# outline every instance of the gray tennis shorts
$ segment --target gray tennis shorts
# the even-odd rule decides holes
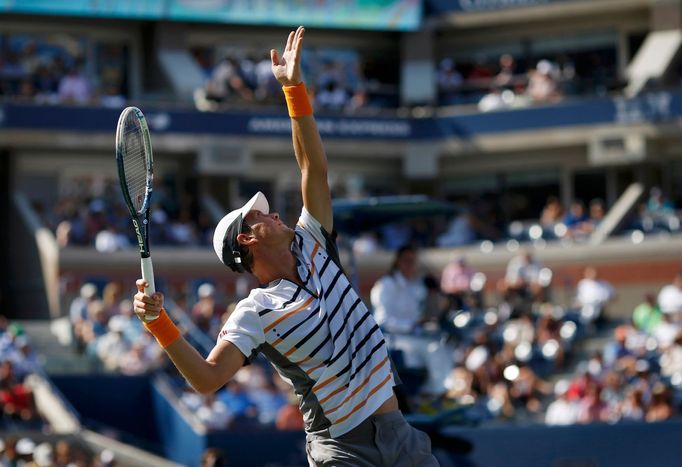
[[[410,426],[399,410],[387,413],[371,416],[349,432],[336,438],[331,438],[326,430],[306,434],[306,449],[309,465],[313,467],[322,466],[374,467],[383,466],[416,466],[421,467],[440,466],[431,452],[431,444],[428,435]]]

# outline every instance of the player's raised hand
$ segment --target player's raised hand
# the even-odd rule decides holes
[[[159,317],[162,307],[163,309],[164,298],[163,294],[156,292],[151,296],[145,295],[145,289],[149,284],[143,279],[138,279],[136,282],[138,292],[134,297],[134,313],[143,321],[151,321]]]
[[[305,29],[301,26],[295,31],[290,32],[284,51],[280,57],[277,50],[271,49],[272,70],[274,77],[284,86],[293,86],[299,84],[302,80],[300,64],[302,45]]]

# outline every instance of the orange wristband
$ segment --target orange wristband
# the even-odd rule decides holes
[[[145,322],[144,325],[147,330],[154,336],[162,348],[166,348],[178,339],[181,335],[180,331],[169,317],[164,309],[162,310],[158,318],[150,322]]]
[[[312,115],[313,111],[306,88],[304,83],[302,82],[294,86],[283,86],[282,88],[284,92],[287,105],[288,111],[290,117],[299,117]]]

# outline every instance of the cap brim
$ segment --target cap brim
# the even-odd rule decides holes
[[[259,191],[240,209],[243,218],[245,218],[248,213],[253,210],[259,211],[265,214],[269,214],[269,204],[264,194]]]

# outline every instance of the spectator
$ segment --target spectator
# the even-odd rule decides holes
[[[539,412],[541,405],[540,398],[547,394],[550,390],[546,382],[539,378],[529,366],[524,365],[519,368],[518,377],[514,378],[510,390],[510,395],[512,399],[521,404],[529,411],[533,413]]]
[[[606,212],[604,202],[600,198],[596,198],[590,201],[589,210],[589,214],[590,232],[596,230],[604,219]]]
[[[90,85],[81,71],[81,66],[77,65],[73,65],[69,70],[66,76],[65,76],[59,81],[58,94],[59,99],[62,103],[82,105],[87,104],[91,97],[91,92]]]
[[[437,238],[436,244],[440,247],[454,247],[466,245],[473,243],[477,237],[474,225],[476,222],[474,214],[469,211],[464,211],[459,214],[449,223],[446,231]]]
[[[0,405],[3,415],[9,419],[25,422],[31,422],[40,420],[35,404],[33,393],[30,388],[26,386],[19,380],[14,372],[13,364],[8,360],[0,362]]]
[[[609,342],[604,348],[603,357],[605,368],[614,368],[620,359],[633,355],[626,345],[626,342],[628,334],[628,327],[624,325],[620,325],[614,329],[614,340]]]
[[[645,409],[643,401],[643,396],[642,392],[633,388],[628,388],[625,393],[625,398],[619,410],[619,419],[626,421],[640,421],[644,419]]]
[[[675,276],[672,283],[663,287],[659,293],[658,298],[658,304],[662,312],[666,314],[672,314],[676,319],[682,310],[682,271],[679,271]]]
[[[670,377],[676,374],[682,374],[682,332],[678,332],[673,345],[670,346],[662,352],[659,362],[661,369],[661,373],[663,376]]]
[[[554,76],[554,66],[549,60],[540,60],[535,69],[529,71],[528,83],[526,93],[533,102],[543,103],[557,101],[560,97],[560,93]]]
[[[207,448],[203,453],[201,458],[200,467],[223,467],[227,466],[227,461],[224,453],[221,449],[215,448]]]
[[[234,96],[238,97],[245,101],[253,101],[253,92],[248,87],[240,74],[240,70],[238,62],[233,57],[225,57],[216,67],[206,85],[206,97],[211,100],[221,103]]]
[[[281,431],[301,431],[304,427],[304,421],[298,405],[298,401],[293,392],[290,392],[287,399],[287,403],[278,410],[276,422],[276,428]]]
[[[580,310],[580,315],[582,320],[587,323],[592,323],[600,319],[605,311],[607,305],[615,299],[615,290],[607,281],[599,280],[596,268],[589,266],[584,269],[583,277],[578,283],[577,287],[576,302]]]
[[[234,418],[234,414],[231,413],[226,405],[214,394],[201,396],[201,403],[195,411],[196,414],[203,424],[210,430],[222,430],[228,428]]]
[[[105,253],[112,253],[121,250],[126,249],[130,244],[126,236],[120,232],[115,224],[107,224],[105,229],[97,232],[95,236],[95,248],[98,252]]]
[[[108,317],[106,308],[101,300],[95,300],[88,306],[88,320],[85,324],[83,331],[82,337],[85,349],[90,355],[97,355],[97,347],[99,338],[105,335],[108,331]]]
[[[511,91],[502,89],[502,88],[495,86],[478,101],[478,110],[482,112],[486,112],[504,109],[510,107],[514,101],[514,95]]]
[[[77,349],[81,351],[84,349],[85,343],[84,337],[85,329],[89,320],[88,309],[91,304],[97,299],[97,289],[95,285],[91,283],[86,283],[81,286],[79,296],[74,299],[71,304],[69,313],[73,336]]]
[[[16,447],[18,440],[15,436],[10,436],[5,439],[3,452],[0,455],[0,466],[5,467],[13,467],[18,465],[19,460],[19,456],[16,450]]]
[[[503,54],[499,59],[499,70],[493,79],[493,85],[503,89],[513,90],[514,86],[516,64],[512,54]]]
[[[665,196],[660,188],[656,187],[652,187],[649,194],[649,198],[646,205],[646,210],[648,214],[657,217],[665,217],[674,214],[674,204]]]
[[[439,344],[440,336],[427,334],[421,325],[424,318],[426,301],[428,292],[423,275],[419,272],[417,251],[409,246],[403,246],[398,251],[390,271],[376,282],[371,291],[371,302],[374,309],[374,315],[377,322],[387,334],[389,345],[392,349],[401,351],[407,368],[428,368],[428,381],[424,384],[423,393],[434,396],[439,396],[446,392],[445,380],[451,373],[453,362],[447,347]]]
[[[17,466],[29,466],[34,465],[34,461],[33,456],[36,445],[32,439],[27,437],[23,437],[17,441],[16,446],[16,451],[18,458]]]
[[[589,217],[585,210],[583,202],[579,200],[574,200],[570,205],[568,212],[564,218],[563,222],[568,229],[567,234],[570,238],[581,240],[586,238],[586,236],[590,234],[592,230]]]
[[[107,316],[111,317],[119,314],[120,308],[120,303],[123,297],[122,285],[116,281],[109,281],[104,287],[102,291],[102,301],[106,309]]]
[[[439,91],[446,94],[450,93],[457,92],[463,83],[463,77],[457,69],[453,60],[449,58],[445,58],[440,61],[437,77]]]
[[[342,110],[349,101],[349,97],[347,93],[339,84],[334,81],[328,81],[325,85],[317,94],[316,98],[316,102],[319,107],[323,109],[337,110]]]
[[[125,339],[123,334],[127,323],[125,318],[121,316],[113,316],[108,322],[108,332],[100,337],[97,341],[96,348],[97,355],[103,363],[106,370],[111,371],[115,371],[119,369],[120,362],[122,358],[129,350],[129,344]]]
[[[213,333],[214,329],[219,326],[223,307],[216,303],[215,295],[216,293],[215,287],[209,283],[202,283],[197,290],[198,301],[192,306],[191,313],[192,319],[199,329],[210,335],[217,335],[217,333]]]
[[[602,389],[595,381],[586,386],[585,394],[579,402],[578,423],[584,423],[603,422],[608,421],[608,408],[601,398]]]
[[[569,382],[565,380],[559,380],[554,387],[554,393],[557,398],[548,406],[545,417],[545,424],[550,425],[571,425],[576,423],[578,418],[578,407],[575,401],[569,400],[568,395]]]
[[[665,349],[672,345],[680,330],[680,326],[675,320],[674,314],[669,313],[663,313],[663,320],[654,327],[651,335],[656,339],[659,349]]]
[[[547,289],[551,280],[551,271],[543,266],[527,249],[522,249],[519,253],[510,260],[507,266],[505,276],[501,284],[502,291],[507,301],[521,300],[523,303],[539,301],[543,301],[546,299]]]
[[[639,330],[651,334],[654,329],[662,320],[662,314],[657,302],[656,295],[651,292],[647,292],[644,297],[644,301],[634,309],[632,319],[634,326]]]
[[[652,397],[650,405],[646,412],[646,422],[653,422],[666,420],[670,418],[674,415],[675,411],[672,403],[670,389],[661,382],[656,382],[652,389]]]
[[[72,465],[76,462],[76,455],[75,450],[67,440],[62,439],[55,442],[55,462],[56,466],[61,467],[66,467]]]
[[[559,200],[556,196],[549,196],[543,209],[540,218],[540,223],[543,228],[552,228],[563,219],[563,208]]]
[[[441,276],[440,286],[441,290],[449,298],[449,308],[457,310],[464,308],[468,296],[471,291],[471,282],[474,276],[474,270],[466,263],[466,259],[461,255],[457,255],[444,269]]]

